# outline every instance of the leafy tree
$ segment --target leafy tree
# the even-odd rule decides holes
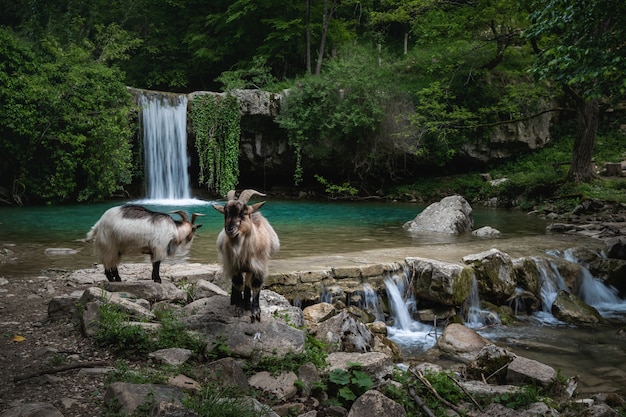
[[[536,42],[545,41],[546,48],[541,51],[532,71],[540,79],[552,80],[563,87],[567,95],[574,100],[577,118],[577,129],[570,168],[567,176],[569,180],[576,182],[585,182],[593,178],[592,160],[600,114],[600,106],[603,99],[622,99],[626,91],[626,12],[625,4],[619,0],[593,0],[581,2],[574,0],[538,0],[533,3],[532,24],[526,35]]]
[[[131,181],[131,139],[134,132],[131,122],[133,111],[131,100],[118,72],[92,60],[92,50],[73,45],[62,49],[52,38],[45,38],[37,49],[8,30],[0,28],[0,99],[3,103],[3,110],[0,114],[0,153],[6,158],[0,166],[2,185],[12,190],[13,199],[20,204],[22,197],[44,202],[84,201],[106,198]]]

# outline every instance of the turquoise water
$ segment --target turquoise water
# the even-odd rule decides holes
[[[374,202],[349,202],[268,199],[262,211],[274,227],[281,240],[281,249],[276,258],[285,258],[346,252],[382,248],[448,243],[470,240],[472,236],[426,235],[414,236],[402,229],[402,225],[416,216],[425,207],[408,203]],[[10,254],[0,258],[0,276],[21,276],[38,273],[43,269],[53,268],[70,270],[87,268],[97,261],[91,245],[82,241],[90,228],[108,208],[127,201],[111,201],[99,204],[27,207],[0,207],[0,249],[10,250]],[[222,227],[223,218],[211,205],[210,201],[192,200],[175,204],[155,204],[151,201],[139,202],[151,209],[164,212],[182,209],[190,214],[195,212],[205,214],[195,222],[202,224],[191,250],[182,260],[188,262],[217,263],[215,240]],[[474,208],[474,228],[489,225],[512,237],[545,234],[546,221],[515,211]],[[78,252],[70,255],[45,255],[46,248],[66,248]],[[123,261],[145,261],[145,256],[125,257]]]

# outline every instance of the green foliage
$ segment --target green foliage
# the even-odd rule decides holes
[[[194,98],[192,106],[191,117],[192,124],[195,135],[195,145],[199,156],[200,174],[200,183],[206,185],[209,190],[224,196],[229,190],[234,189],[238,181],[239,171],[239,154],[240,122],[241,118],[240,107],[237,99],[230,95],[223,96],[199,95]]]
[[[250,406],[249,402],[241,398],[241,394],[231,390],[227,390],[222,387],[213,385],[209,385],[198,395],[190,396],[183,400],[183,405],[187,408],[194,411],[200,417],[248,417],[267,416],[271,415],[271,409],[258,410]]]
[[[103,303],[100,307],[100,319],[99,326],[94,338],[97,344],[110,349],[120,355],[127,356],[144,355],[155,350],[175,347],[190,349],[200,356],[204,352],[205,344],[199,336],[188,333],[183,323],[170,312],[164,312],[160,315],[161,325],[158,329],[149,332],[137,324],[129,324],[130,314],[120,309],[112,303]]]
[[[377,135],[385,116],[385,107],[398,98],[394,93],[400,94],[389,81],[391,76],[387,68],[379,68],[373,51],[363,47],[352,46],[347,50],[343,51],[334,59],[328,63],[322,75],[306,77],[298,81],[287,97],[276,120],[280,126],[287,131],[289,142],[295,151],[298,162],[294,176],[294,184],[298,184],[303,180],[302,156],[316,159],[333,161],[333,166],[347,173],[353,173],[362,178],[376,170],[375,162],[384,159],[388,152],[383,145],[392,146],[387,137],[381,137]]]
[[[325,187],[325,192],[332,198],[344,196],[354,196],[358,194],[358,189],[352,186],[347,182],[342,183],[344,184],[338,185],[329,183],[325,178],[317,174],[313,176],[321,185]]]
[[[0,177],[7,188],[21,190],[14,198],[20,201],[22,197],[45,202],[88,201],[106,198],[131,181],[131,141],[134,131],[132,124],[135,112],[130,95],[123,84],[117,71],[91,59],[89,49],[75,45],[62,48],[51,38],[43,39],[38,47],[20,40],[10,30],[0,29],[0,36],[0,95],[4,104],[0,119],[0,153],[5,154],[4,163],[0,163]]]
[[[532,69],[533,73],[541,79],[550,79],[562,85],[567,85],[585,100],[599,98],[611,93],[626,94],[626,84],[623,75],[626,70],[626,55],[622,47],[626,39],[626,15],[614,11],[623,9],[623,3],[619,0],[578,2],[571,0],[536,0],[533,5],[532,24],[526,33],[527,37],[538,42],[545,41],[545,47]]]
[[[292,371],[297,371],[303,365],[307,363],[311,363],[319,369],[323,369],[326,365],[326,359],[327,355],[325,346],[323,343],[307,333],[306,335],[304,352],[300,354],[290,352],[281,357],[268,355],[263,357],[256,363],[247,363],[245,368],[246,372],[250,374],[261,370],[273,373],[278,373]]]
[[[374,384],[370,376],[362,371],[359,364],[353,363],[350,367],[348,371],[341,369],[335,369],[328,374],[328,388],[329,402],[349,408],[356,399],[370,389]]]
[[[247,68],[223,72],[215,79],[223,84],[222,91],[231,91],[237,89],[253,88],[258,89],[265,89],[270,85],[276,82],[276,78],[271,74],[270,69],[266,62],[265,58],[256,55],[253,60],[253,65]]]
[[[487,399],[488,402],[497,403],[501,404],[509,408],[517,410],[522,410],[526,408],[531,404],[542,401],[541,393],[541,389],[535,386],[529,385],[523,387],[519,393],[504,394],[493,397]]]

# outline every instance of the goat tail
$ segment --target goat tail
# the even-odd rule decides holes
[[[93,226],[87,234],[85,240],[87,242],[93,242],[95,239],[98,233],[98,226],[99,222]]]

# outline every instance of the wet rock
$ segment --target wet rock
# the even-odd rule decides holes
[[[470,233],[474,236],[481,238],[492,238],[499,237],[502,233],[498,230],[489,226],[485,226],[475,230]]]
[[[465,256],[462,258],[463,262],[473,267],[481,296],[490,301],[500,304],[514,294],[516,288],[515,275],[513,263],[509,255],[496,249],[490,249],[490,250],[475,254]]]
[[[402,227],[410,232],[431,232],[451,234],[458,234],[471,232],[473,225],[473,220],[472,209],[469,203],[461,196],[448,196],[439,201],[428,206],[411,221],[405,223]]]
[[[447,326],[438,340],[436,346],[444,355],[452,360],[458,361],[464,363],[469,363],[474,360],[483,348],[491,342],[481,336],[473,330],[460,324],[452,323]]]
[[[414,292],[417,297],[443,304],[452,306],[461,304],[470,294],[472,282],[472,276],[469,270],[464,270],[464,266],[453,263],[421,258],[407,258],[406,261],[414,272]]]
[[[578,297],[566,291],[560,290],[557,295],[551,310],[552,314],[558,319],[567,323],[583,325],[590,325],[602,323],[605,321],[595,308],[585,303]]]
[[[365,417],[376,416],[397,417],[403,417],[407,415],[406,412],[402,406],[376,390],[369,390],[355,400],[348,414],[348,417]]]
[[[626,260],[626,237],[618,237],[609,239],[605,242],[606,246],[605,252],[607,257],[619,259]]]

